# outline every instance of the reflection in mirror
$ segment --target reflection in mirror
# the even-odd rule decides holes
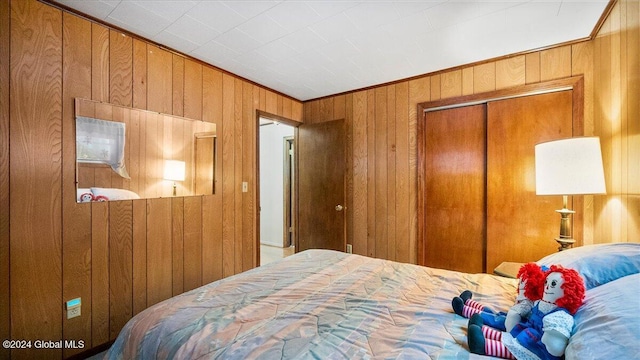
[[[207,194],[215,194],[215,159],[216,137],[215,132],[195,133],[195,189],[196,193]]]
[[[76,181],[78,202],[104,201],[177,196],[208,195],[215,193],[216,124],[197,120],[78,98],[75,105],[76,113]],[[167,164],[181,164],[181,175],[166,168]],[[165,177],[165,171],[173,172]]]

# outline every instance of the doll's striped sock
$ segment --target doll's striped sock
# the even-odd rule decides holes
[[[501,341],[494,340],[490,339],[486,339],[485,344],[485,354],[489,356],[493,356],[508,359],[516,359],[504,345]]]
[[[464,305],[462,311],[462,316],[464,316],[466,318],[471,318],[473,315],[481,312],[481,310],[470,306]]]
[[[499,341],[501,341],[502,336],[502,332],[493,328],[492,328],[485,325],[483,326],[482,327],[482,332],[485,338],[488,339]]]
[[[474,300],[470,299],[469,299],[465,301],[465,305],[476,309],[480,311],[481,311],[484,309],[484,305]]]

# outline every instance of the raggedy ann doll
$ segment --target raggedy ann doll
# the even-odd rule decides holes
[[[542,299],[535,302],[526,322],[519,323],[509,332],[501,332],[487,327],[470,324],[468,330],[468,343],[470,351],[477,354],[496,356],[509,359],[528,360],[556,360],[562,358],[572,332],[574,324],[573,316],[584,301],[585,288],[583,278],[574,270],[552,265],[546,274]]]
[[[502,331],[506,331],[510,330],[528,314],[533,306],[535,301],[541,299],[546,267],[542,268],[535,263],[527,263],[520,267],[517,275],[518,281],[518,293],[515,304],[510,308],[508,312],[495,312],[490,308],[472,299],[472,291],[466,290],[458,297],[452,298],[452,306],[456,314],[468,318],[473,318],[472,322],[481,325],[483,324]]]

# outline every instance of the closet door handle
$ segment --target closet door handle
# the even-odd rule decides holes
[[[335,206],[335,210],[339,212],[344,210],[344,207],[341,205],[339,204]]]

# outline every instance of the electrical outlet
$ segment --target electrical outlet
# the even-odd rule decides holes
[[[76,307],[67,310],[67,319],[69,319],[81,316],[81,309],[80,307]]]
[[[73,299],[66,302],[67,315],[67,319],[69,319],[81,316],[81,298],[75,298],[77,299]]]
[[[346,249],[347,253],[351,254],[352,252],[352,246],[351,244],[347,244],[346,247]]]

